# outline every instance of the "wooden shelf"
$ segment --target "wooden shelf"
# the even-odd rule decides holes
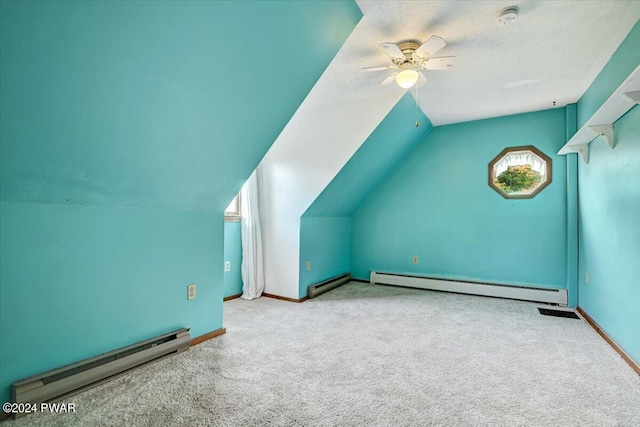
[[[638,66],[617,89],[562,148],[557,154],[562,155],[573,153],[578,153],[586,164],[589,162],[589,144],[599,136],[602,136],[608,147],[613,149],[615,146],[614,123],[630,109],[636,104],[640,103],[640,66]]]

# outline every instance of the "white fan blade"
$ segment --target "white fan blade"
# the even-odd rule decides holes
[[[398,68],[395,66],[376,66],[378,67],[373,67],[361,68],[361,71],[365,72],[369,72],[380,71],[389,69]]]
[[[420,68],[426,70],[444,70],[452,68],[455,62],[456,58],[455,56],[447,56],[449,57],[444,57],[430,58],[420,63]]]
[[[385,42],[380,45],[381,48],[393,59],[400,59],[405,58],[404,54],[402,52],[399,48],[395,43]]]
[[[446,46],[446,42],[441,38],[437,36],[432,36],[415,51],[415,54],[421,58],[428,58]]]
[[[416,87],[420,87],[427,83],[427,81],[428,81],[426,77],[423,73],[419,71],[419,75],[417,83],[416,82]]]
[[[387,86],[396,80],[395,79],[395,78],[398,73],[399,72],[395,72],[390,75],[378,85],[381,87]]]

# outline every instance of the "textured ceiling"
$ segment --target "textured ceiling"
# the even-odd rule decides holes
[[[367,97],[386,91],[400,90],[395,84],[382,88],[377,85],[392,71],[360,72],[360,68],[390,64],[389,58],[378,46],[384,41],[396,42],[406,39],[426,40],[431,34],[443,37],[448,45],[434,56],[456,55],[456,67],[446,71],[426,71],[428,82],[418,90],[419,105],[435,126],[439,125],[551,108],[576,102],[589,86],[640,17],[640,1],[373,1],[359,0],[358,4],[365,15],[300,107],[305,109]],[[518,20],[504,28],[494,18],[497,11],[512,4],[520,8]]]

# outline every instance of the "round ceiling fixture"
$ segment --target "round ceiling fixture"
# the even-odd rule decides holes
[[[513,23],[517,18],[519,9],[515,6],[511,6],[500,10],[496,13],[495,18],[502,26],[507,26]]]
[[[395,79],[397,84],[402,88],[406,89],[410,88],[415,85],[418,80],[419,76],[418,71],[412,69],[408,69],[400,72],[396,75]]]

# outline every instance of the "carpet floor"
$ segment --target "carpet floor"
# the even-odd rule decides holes
[[[75,414],[37,414],[7,422],[5,426],[416,426],[640,426],[640,378],[585,321],[540,315],[534,303],[380,286],[353,282],[301,304],[265,298],[249,301],[237,299],[224,303],[226,334],[192,348],[188,352],[159,361],[68,399],[78,407]]]

